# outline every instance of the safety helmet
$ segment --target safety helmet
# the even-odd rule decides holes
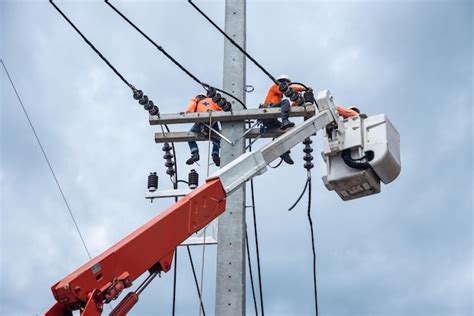
[[[195,98],[200,99],[208,98],[207,97],[207,95],[203,93],[198,93],[200,94],[197,94]]]
[[[277,79],[277,81],[285,81],[289,82],[291,81],[288,75],[282,74],[284,75],[280,75]]]
[[[348,108],[358,113],[359,114],[360,114],[360,110],[356,107],[354,106],[352,106]]]

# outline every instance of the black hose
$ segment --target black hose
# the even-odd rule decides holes
[[[345,163],[345,164],[351,168],[362,170],[365,170],[370,168],[371,167],[369,163],[367,162],[361,162],[356,160],[351,157],[351,149],[344,149],[341,154],[341,157]]]

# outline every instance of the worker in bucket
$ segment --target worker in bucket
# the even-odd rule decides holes
[[[360,114],[360,110],[356,107],[354,106],[347,108],[341,106],[337,106],[336,109],[337,113],[345,119],[355,117],[361,115],[361,116],[365,114]]]
[[[187,108],[186,113],[202,112],[215,111],[222,111],[222,108],[220,107],[214,102],[204,94],[198,94],[196,97],[191,99]],[[219,167],[220,165],[220,157],[219,153],[220,149],[220,139],[215,137],[211,137],[212,145],[212,159],[215,165]],[[186,162],[186,164],[191,165],[196,162],[200,160],[199,153],[199,149],[197,144],[194,140],[187,143],[190,146],[191,156]],[[191,127],[190,131],[195,133],[199,133],[203,134],[208,137],[211,132],[206,125],[200,123],[196,123]],[[213,129],[218,131],[220,130],[218,121],[212,124]]]
[[[277,119],[262,120],[262,122],[265,127],[270,129],[275,128],[280,128],[280,130],[285,130],[294,126],[295,124],[289,120],[289,114],[291,105],[289,100],[284,97],[283,93],[279,90],[279,86],[277,84],[273,84],[269,89],[263,104],[259,107],[266,108],[281,108],[281,122]],[[277,83],[284,83],[289,84],[291,81],[288,75],[282,75],[277,78]],[[290,150],[281,156],[281,157],[286,163],[290,164],[294,163],[290,156]],[[306,88],[296,85],[289,86],[296,92],[304,92]]]

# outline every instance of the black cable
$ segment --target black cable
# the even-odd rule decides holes
[[[144,37],[157,49],[162,53],[179,68],[184,72],[191,78],[196,82],[202,86],[206,91],[211,86],[205,83],[200,80],[181,64],[168,53],[163,47],[159,45],[154,41],[145,33],[129,19],[120,11],[107,0],[104,0],[106,4],[116,12],[120,16],[127,22],[138,32]],[[246,106],[241,100],[229,93],[220,89],[215,88],[216,90],[221,92],[231,97],[237,101],[246,109]]]
[[[193,274],[196,287],[200,301],[201,310],[202,310],[204,316],[205,316],[205,312],[204,307],[202,300],[201,291],[200,291],[198,282],[195,270],[193,261],[192,256],[189,245],[186,246],[187,249]]]
[[[291,211],[299,202],[303,196],[306,191],[307,188],[310,181],[310,178],[308,177],[305,183],[305,185],[301,193],[297,199],[294,203],[288,210],[289,211]]]
[[[172,316],[175,316],[176,298],[177,277],[177,264],[178,250],[178,246],[175,251],[174,266],[173,285],[172,307]]]
[[[69,19],[56,5],[52,0],[48,0],[53,6],[63,17],[74,29],[82,38],[94,51],[114,72],[129,88],[133,90],[134,88],[123,76],[101,53],[82,33]]]
[[[279,162],[274,166],[269,165],[270,168],[276,169],[277,168],[282,164],[283,160],[282,157]]]
[[[276,84],[278,85],[279,84],[275,77],[273,76],[262,66],[249,54],[238,44],[230,37],[213,21],[195,4],[190,0],[188,0],[188,3],[192,5],[206,20],[210,23],[227,39],[236,47],[247,57],[261,70]]]
[[[258,237],[258,233],[256,214],[255,204],[254,189],[254,184],[253,179],[250,180],[251,188],[251,193],[252,207],[253,215],[254,231],[255,237],[256,251],[257,259],[258,279],[259,285],[260,301],[262,316],[264,316],[263,290],[261,274],[261,268],[259,250]]]
[[[256,215],[255,197],[254,192],[254,184],[253,179],[250,180],[251,190],[251,195],[252,209],[254,229],[254,233],[256,252],[257,260],[258,280],[259,284],[260,304],[261,308],[262,316],[264,316],[263,290],[261,274],[261,270],[259,250],[258,235],[258,229]],[[252,151],[252,143],[249,139],[249,151]],[[248,121],[248,125],[249,129],[251,127],[251,123],[249,122]]]
[[[37,133],[32,122],[24,105],[5,65],[3,59],[0,59],[0,63],[1,62],[18,100],[30,126],[45,159],[48,165],[50,171],[58,188],[63,200],[72,220],[80,238],[87,255],[90,260],[92,258],[89,251],[78,225],[71,209],[64,193],[50,162]]]
[[[311,176],[308,176],[308,209],[307,214],[310,226],[311,234],[312,247],[313,261],[313,275],[314,289],[315,311],[315,315],[318,316],[319,312],[318,308],[317,287],[316,266],[316,257],[315,244],[314,233],[313,224],[311,216]]]
[[[246,243],[247,259],[249,267],[250,278],[251,284],[252,293],[254,304],[255,312],[256,316],[258,316],[258,310],[256,297],[254,284],[253,273],[250,255],[249,241],[248,239],[247,226],[245,222],[245,239]]]

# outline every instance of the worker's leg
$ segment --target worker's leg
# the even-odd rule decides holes
[[[281,130],[285,130],[295,125],[293,122],[289,121],[290,104],[289,100],[285,99],[279,103],[281,109],[281,113],[282,123],[280,128]]]
[[[191,155],[191,156],[186,162],[186,164],[190,165],[197,161],[199,161],[199,149],[197,144],[196,141],[191,141],[189,142],[188,143],[190,149]],[[201,133],[201,128],[199,124],[196,123],[191,127],[190,132],[199,133]]]
[[[220,149],[220,139],[216,137],[213,137],[212,140],[213,147],[212,148],[212,159],[216,166],[220,167],[220,157],[219,153]],[[218,131],[220,131],[218,122],[215,122],[212,126],[212,128]]]

